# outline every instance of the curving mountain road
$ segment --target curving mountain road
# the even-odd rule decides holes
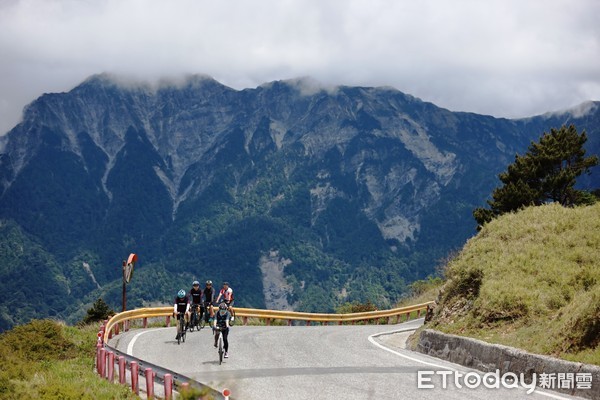
[[[175,339],[175,327],[131,331],[117,336],[111,340],[111,345],[136,357],[178,372],[218,389],[229,388],[234,399],[299,399],[474,399],[499,400],[508,398],[537,400],[577,398],[538,390],[528,395],[525,389],[489,389],[482,386],[474,389],[455,387],[450,378],[447,389],[442,388],[442,375],[431,375],[434,389],[417,388],[418,371],[458,371],[465,373],[472,371],[464,367],[402,349],[400,337],[407,334],[377,335],[385,332],[414,329],[423,323],[421,319],[397,325],[260,327],[256,326],[234,326],[230,334],[230,358],[219,365],[216,351],[213,347],[210,330],[188,333],[186,342],[178,345]]]

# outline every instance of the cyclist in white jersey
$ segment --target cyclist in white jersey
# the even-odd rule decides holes
[[[230,314],[232,314],[232,310],[234,299],[233,293],[233,289],[230,287],[228,282],[224,282],[222,288],[219,292],[216,302],[218,304],[219,304],[221,300],[227,305],[228,310]],[[233,315],[231,319],[233,320]]]

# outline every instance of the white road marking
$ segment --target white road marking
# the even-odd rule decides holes
[[[432,363],[417,359],[393,350],[375,341],[374,337],[396,333],[412,331],[417,330],[413,328],[405,328],[402,329],[391,331],[376,333],[369,336],[368,339],[371,343],[380,348],[391,353],[409,360],[423,364],[446,370],[457,371],[456,369],[451,368]]]
[[[393,350],[381,344],[376,342],[374,338],[380,336],[397,333],[412,331],[417,330],[412,328],[405,328],[396,330],[377,333],[373,334],[368,337],[369,342],[382,349],[396,355],[412,361],[442,369],[447,370],[455,371],[459,371],[456,369],[439,365],[425,361],[417,359]],[[534,393],[549,397],[554,399],[563,400],[569,400],[571,399],[556,395],[551,393],[545,392],[535,389]]]
[[[128,344],[126,354],[129,355],[133,356],[132,351],[133,353],[133,347],[138,338],[142,335],[146,333],[162,329],[169,329],[169,327],[164,327],[166,328],[151,329],[140,332],[135,335]]]

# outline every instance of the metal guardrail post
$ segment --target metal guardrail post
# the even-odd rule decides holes
[[[96,370],[99,375],[101,374],[101,353],[100,351],[103,347],[101,343],[99,342],[97,342],[96,347]]]
[[[154,374],[152,370],[152,368],[146,368],[145,371],[146,384],[146,388],[147,398],[149,399],[153,399],[154,397]]]
[[[100,353],[99,356],[100,363],[99,368],[100,375],[103,379],[106,375],[106,370],[105,366],[106,358],[106,351],[104,348],[100,348],[99,353]]]
[[[165,400],[170,400],[172,399],[173,391],[173,376],[170,374],[165,374],[163,379],[164,383],[164,386]]]
[[[132,391],[138,395],[139,395],[139,366],[137,362],[133,360],[130,364],[131,372],[131,379]]]
[[[119,371],[119,383],[122,384],[126,384],[126,361],[124,356],[120,356],[118,357]]]
[[[107,378],[111,383],[114,382],[114,353],[111,351],[107,351],[107,365],[108,369],[107,374]]]

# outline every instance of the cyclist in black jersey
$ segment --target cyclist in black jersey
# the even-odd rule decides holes
[[[223,357],[228,358],[228,348],[229,350],[228,337],[230,325],[229,323],[230,317],[227,306],[224,302],[219,305],[219,309],[214,318],[213,323],[213,327],[215,334],[214,346],[216,349],[219,336],[219,334],[223,333],[223,341],[225,353]]]
[[[202,295],[203,293],[201,288],[200,290],[200,285],[198,281],[197,280],[192,283],[192,288],[189,293],[189,297],[191,302],[191,310],[189,311],[193,311],[195,307],[199,307],[199,313],[201,319],[202,317],[202,309],[203,311],[202,302]],[[198,321],[195,322],[198,323]]]
[[[212,310],[212,306],[214,301],[215,295],[215,290],[212,286],[212,280],[207,280],[203,292],[203,298],[205,309],[205,318],[206,322],[211,322],[214,314]]]
[[[185,317],[186,325],[189,324],[190,310],[189,298],[186,293],[182,288],[178,293],[174,301],[174,317],[176,315],[178,322],[183,315],[184,319]],[[178,340],[179,336],[179,323],[176,327],[177,331],[176,340]]]

